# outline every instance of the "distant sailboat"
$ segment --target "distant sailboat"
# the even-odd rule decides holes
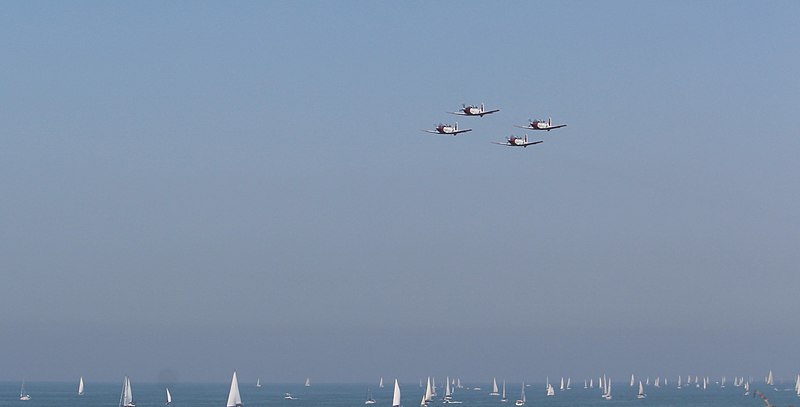
[[[382,376],[379,381],[378,387],[380,388],[384,388],[384,384]]]
[[[571,377],[568,377],[567,379],[566,386],[566,390],[570,390],[571,388]]]
[[[430,375],[427,379],[426,391],[425,391],[423,399],[426,404],[432,401],[433,395],[432,387],[431,384],[431,380]]]
[[[24,386],[25,382],[24,379],[23,379],[21,387],[19,400],[23,401],[27,401],[31,400],[31,396],[25,392],[25,390]]]
[[[546,390],[546,395],[549,396],[553,396],[555,395],[554,388],[551,383],[550,385],[548,382]]]
[[[446,380],[446,384],[445,395],[443,401],[445,403],[450,403],[452,400],[452,393],[450,385],[449,376],[448,376]]]
[[[637,399],[643,399],[647,396],[646,395],[644,392],[644,387],[640,379],[639,384],[639,388],[637,396]]]
[[[239,390],[238,381],[236,371],[233,371],[232,379],[228,397],[226,407],[242,407],[242,402]]]
[[[258,378],[257,379],[256,387],[260,387],[262,386],[260,382],[260,377]]]
[[[798,374],[795,386],[795,390],[798,397],[800,397],[800,374]]]
[[[304,384],[305,387],[310,387],[311,385],[310,378],[307,378]]]
[[[631,374],[630,385],[630,387],[633,387],[635,384],[634,374]]]
[[[744,394],[745,396],[749,396],[750,394],[750,388],[749,381],[747,381],[746,383],[745,381],[744,388],[745,392]]]
[[[561,377],[560,386],[560,391],[564,391],[565,389],[565,384],[564,379],[565,378]]]
[[[82,377],[81,375],[79,382],[78,391],[78,395],[80,396],[84,395],[84,382]]]
[[[602,397],[607,400],[611,400],[612,398],[612,391],[611,393],[612,388],[611,379],[609,378],[605,380],[605,389],[604,393]]]
[[[505,380],[503,380],[501,402],[507,402],[506,389],[506,385]],[[798,383],[800,383],[800,375],[798,375]],[[800,390],[798,390],[798,395],[800,395]]]
[[[168,388],[166,388],[166,401],[165,405],[170,405],[172,401],[172,397],[170,392]]]
[[[515,405],[516,406],[524,406],[526,402],[525,388],[525,384],[524,382],[522,383],[521,398],[518,400],[516,400]]]
[[[770,370],[767,377],[766,382],[766,384],[771,386],[775,384],[774,383],[773,374],[771,370]]]
[[[681,380],[682,380],[681,376],[678,376],[678,378],[677,389],[681,389],[682,387]]]
[[[367,393],[367,397],[365,403],[367,405],[371,404],[375,404],[377,402],[373,399],[370,388],[368,386]]]
[[[493,378],[492,391],[488,395],[495,396],[499,395],[499,392],[496,380],[496,378]]]
[[[397,379],[395,379],[393,396],[392,407],[399,407],[401,406],[400,401],[401,396],[400,389]],[[381,382],[382,384],[382,380],[381,378]]]
[[[135,407],[135,402],[133,401],[131,383],[129,377],[125,375],[124,380],[123,387],[119,404],[120,407]]]

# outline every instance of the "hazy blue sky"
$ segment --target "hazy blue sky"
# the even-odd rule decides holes
[[[800,370],[796,357],[800,271],[800,131],[800,3],[712,1],[518,2],[62,2],[6,2],[0,17],[0,279],[0,379],[119,381],[124,373],[149,382],[168,369],[181,380],[227,381],[236,368],[241,380],[292,381],[374,381],[380,376],[412,380],[431,373],[486,381],[493,376],[543,381],[545,375],[650,374],[764,375],[770,368],[787,380]],[[483,103],[503,110],[485,118],[457,118],[474,132],[455,138],[422,133],[464,103]],[[512,126],[547,115],[569,127],[537,136],[546,142],[525,150],[489,144],[522,131]]]

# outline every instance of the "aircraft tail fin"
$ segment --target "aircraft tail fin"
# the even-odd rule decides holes
[[[548,127],[552,126],[552,124],[551,117],[548,117]]]
[[[480,107],[480,111],[482,112],[485,111],[484,104],[485,103],[481,103]]]
[[[455,131],[458,131],[458,122],[456,122],[455,121],[454,126]]]

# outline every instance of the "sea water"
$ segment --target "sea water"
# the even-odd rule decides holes
[[[575,406],[598,407],[762,407],[766,405],[760,397],[744,396],[744,388],[728,385],[725,389],[714,384],[703,390],[692,385],[679,390],[672,384],[660,388],[646,386],[646,399],[636,399],[638,386],[631,387],[626,383],[613,385],[613,400],[603,400],[599,388],[584,389],[582,382],[566,391],[556,390],[556,396],[546,397],[545,383],[536,383],[526,387],[527,407],[568,407]],[[363,407],[368,385],[376,402],[373,407],[391,407],[393,381],[387,381],[388,385],[382,389],[373,384],[318,384],[308,387],[299,384],[264,384],[259,388],[253,383],[240,383],[240,391],[244,407]],[[26,392],[33,398],[29,401],[19,401],[20,383],[0,383],[0,407],[117,407],[123,383],[119,383],[94,383],[86,380],[84,396],[77,396],[77,383],[25,382]],[[205,384],[195,383],[177,383],[169,385],[173,398],[172,407],[225,407],[230,383]],[[453,399],[464,403],[453,407],[512,407],[520,394],[520,384],[507,384],[508,403],[500,403],[500,396],[489,396],[491,385],[483,383],[482,390],[455,389]],[[164,385],[138,382],[132,377],[133,396],[138,407],[164,407],[166,398]],[[800,405],[800,399],[793,390],[794,383],[780,383],[775,386],[754,384],[751,389],[763,392],[772,405],[783,407]],[[402,405],[406,407],[418,407],[425,390],[415,383],[401,383]],[[444,390],[438,389],[439,396],[430,406],[446,406],[441,401]],[[283,395],[290,392],[296,400],[284,400]]]

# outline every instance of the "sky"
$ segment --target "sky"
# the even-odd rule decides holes
[[[236,368],[242,381],[370,382],[381,376],[415,381],[425,375],[448,375],[485,382],[493,376],[543,381],[545,376],[648,375],[765,375],[771,368],[779,379],[793,379],[800,367],[792,357],[800,331],[797,314],[800,254],[800,144],[795,118],[800,107],[800,4],[792,1],[428,2],[220,2],[190,1],[99,2],[19,1],[6,3],[0,18],[0,303],[0,380],[117,381],[126,373],[142,382],[163,380],[225,382]],[[568,127],[528,136],[545,142],[522,150],[489,144],[526,131],[512,127],[546,116]],[[430,135],[419,130],[454,121],[475,131],[455,137]],[[463,103],[502,109],[482,118],[449,116]]]

